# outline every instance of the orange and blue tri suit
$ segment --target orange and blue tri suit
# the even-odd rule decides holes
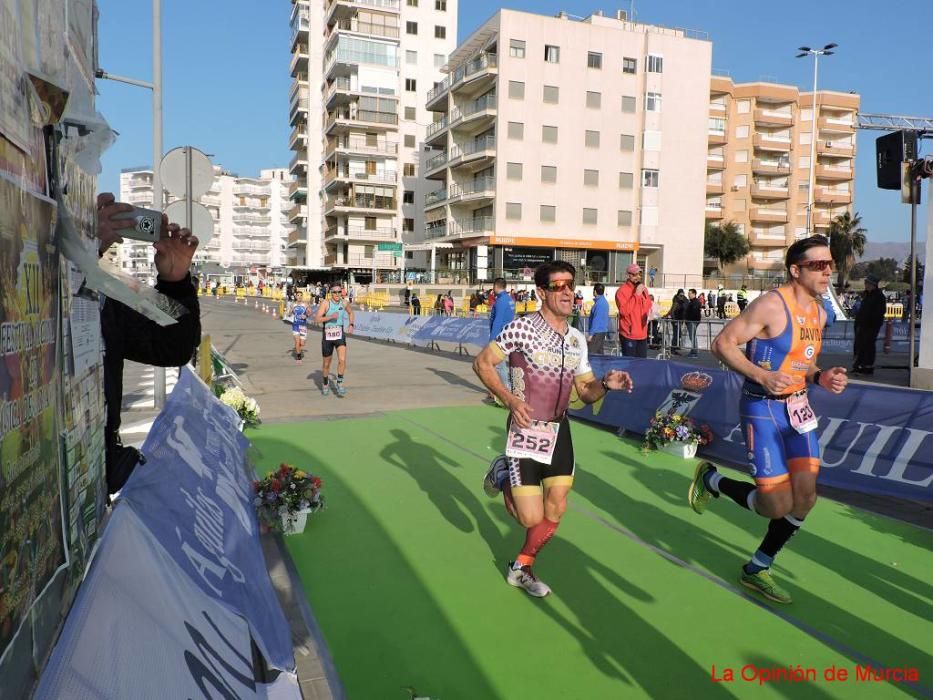
[[[781,287],[770,292],[780,295],[785,309],[786,325],[784,331],[774,338],[754,338],[746,344],[746,357],[756,365],[770,371],[780,371],[793,377],[794,381],[785,394],[778,396],[771,395],[762,385],[747,379],[743,386],[739,412],[752,474],[760,490],[764,492],[790,488],[790,473],[817,473],[819,469],[819,446],[815,430],[800,434],[790,423],[786,406],[786,398],[806,390],[806,377],[813,360],[820,353],[823,329],[819,304],[815,299],[805,307],[799,307],[790,288]]]

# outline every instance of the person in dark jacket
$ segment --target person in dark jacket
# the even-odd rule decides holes
[[[678,355],[680,354],[679,348],[681,339],[681,328],[686,316],[687,298],[682,287],[676,293],[672,300],[672,304],[666,317],[672,320],[672,335],[671,354]]]
[[[104,389],[107,413],[105,438],[106,454],[106,476],[108,495],[119,491],[140,461],[138,450],[122,445],[120,433],[124,359],[161,367],[180,367],[189,361],[201,338],[200,310],[196,291],[189,270],[198,242],[190,231],[169,223],[163,214],[161,239],[154,244],[157,275],[156,290],[183,306],[187,310],[174,325],[161,326],[120,302],[106,298],[101,311],[101,327],[104,346]],[[112,219],[114,215],[134,209],[131,205],[115,201],[111,193],[98,195],[98,223],[99,255],[103,254],[114,242],[122,242],[121,229],[136,225],[131,219]]]
[[[853,373],[868,375],[873,375],[876,351],[876,338],[884,322],[886,307],[886,299],[883,293],[878,287],[879,281],[877,277],[870,275],[865,280],[865,290],[855,320]]]
[[[696,289],[691,288],[688,293],[688,300],[686,304],[684,315],[689,339],[691,343],[691,350],[688,357],[698,357],[696,336],[698,323],[700,322],[702,313],[701,306]]]

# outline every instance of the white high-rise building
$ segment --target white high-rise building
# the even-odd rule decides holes
[[[423,202],[431,270],[444,270],[448,279],[485,280],[502,274],[513,279],[529,278],[530,270],[544,260],[562,259],[582,269],[588,280],[613,283],[625,279],[625,268],[632,260],[670,272],[699,277],[702,271],[709,90],[712,46],[704,34],[628,21],[623,11],[612,17],[598,13],[579,21],[563,13],[553,17],[501,9],[470,36],[449,56],[449,77],[429,93],[426,106],[436,116],[428,130],[425,175],[433,185]]]
[[[285,265],[285,248],[292,227],[288,222],[290,176],[288,170],[283,168],[261,170],[258,178],[240,177],[214,166],[215,176],[211,189],[199,200],[210,212],[214,221],[214,231],[211,239],[199,247],[194,258],[195,265],[203,271],[212,274],[248,275],[282,269]],[[127,239],[118,249],[117,263],[122,271],[149,282],[155,279],[152,244]],[[120,200],[142,207],[153,208],[152,172],[151,168],[132,168],[123,170],[120,177]],[[168,204],[176,199],[169,195]]]
[[[396,279],[403,264],[396,250],[403,240],[423,237],[423,204],[426,186],[422,173],[422,145],[430,116],[424,106],[428,93],[443,76],[442,70],[457,37],[457,0],[332,0],[319,4],[304,0],[293,0],[292,16],[290,120],[293,127],[289,147],[296,152],[289,169],[295,178],[290,193],[293,204],[288,218],[297,227],[288,240],[288,264],[299,267],[336,270],[352,279]]]

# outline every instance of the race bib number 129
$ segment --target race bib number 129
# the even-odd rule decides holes
[[[818,427],[818,420],[810,405],[806,394],[802,394],[798,396],[792,396],[786,400],[786,406],[789,419],[791,425],[798,433],[803,434],[811,431]]]
[[[533,421],[532,427],[521,429],[513,422],[510,427],[507,437],[506,456],[518,459],[531,459],[546,464],[551,464],[552,459],[557,440],[559,428],[559,422],[549,422]]]

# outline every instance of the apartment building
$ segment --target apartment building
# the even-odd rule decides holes
[[[425,175],[435,186],[425,199],[425,238],[436,270],[464,271],[473,279],[489,279],[505,270],[506,276],[525,277],[537,263],[557,257],[584,269],[588,280],[624,280],[624,269],[633,259],[665,271],[692,274],[701,273],[706,129],[712,45],[703,34],[628,21],[623,11],[612,17],[598,13],[578,21],[561,12],[556,18],[502,9],[462,43],[450,57],[447,78],[428,94],[427,106],[436,116],[428,130]]]
[[[215,165],[215,175],[211,188],[200,200],[211,214],[214,221],[214,230],[211,239],[199,247],[193,261],[197,269],[211,273],[247,274],[277,270],[285,267],[285,249],[291,229],[287,216],[291,175],[283,168],[262,170],[258,178],[236,176]],[[142,280],[155,281],[152,245],[127,239],[119,248],[116,262],[122,271]],[[120,200],[149,209],[153,206],[153,173],[150,167],[123,169],[120,176]],[[169,194],[168,204],[177,199]]]
[[[424,106],[428,91],[441,76],[457,36],[457,0],[331,0],[319,4],[304,0],[293,0],[292,17],[290,120],[292,127],[289,146],[293,151],[290,221],[297,227],[288,239],[288,265],[309,269],[328,269],[352,281],[398,279],[402,267],[401,246],[403,238],[424,229],[422,202],[427,188],[420,171],[420,153],[430,117]]]
[[[706,220],[712,223],[735,222],[748,238],[752,250],[745,260],[732,266],[731,273],[757,275],[781,274],[786,247],[797,239],[814,233],[825,233],[834,217],[853,209],[857,115],[860,99],[858,94],[827,91],[817,91],[815,113],[813,92],[800,92],[793,86],[759,82],[735,84],[729,77],[713,76],[710,85],[706,196]],[[707,261],[707,266],[715,268],[715,261]],[[813,197],[809,197],[812,177]]]

